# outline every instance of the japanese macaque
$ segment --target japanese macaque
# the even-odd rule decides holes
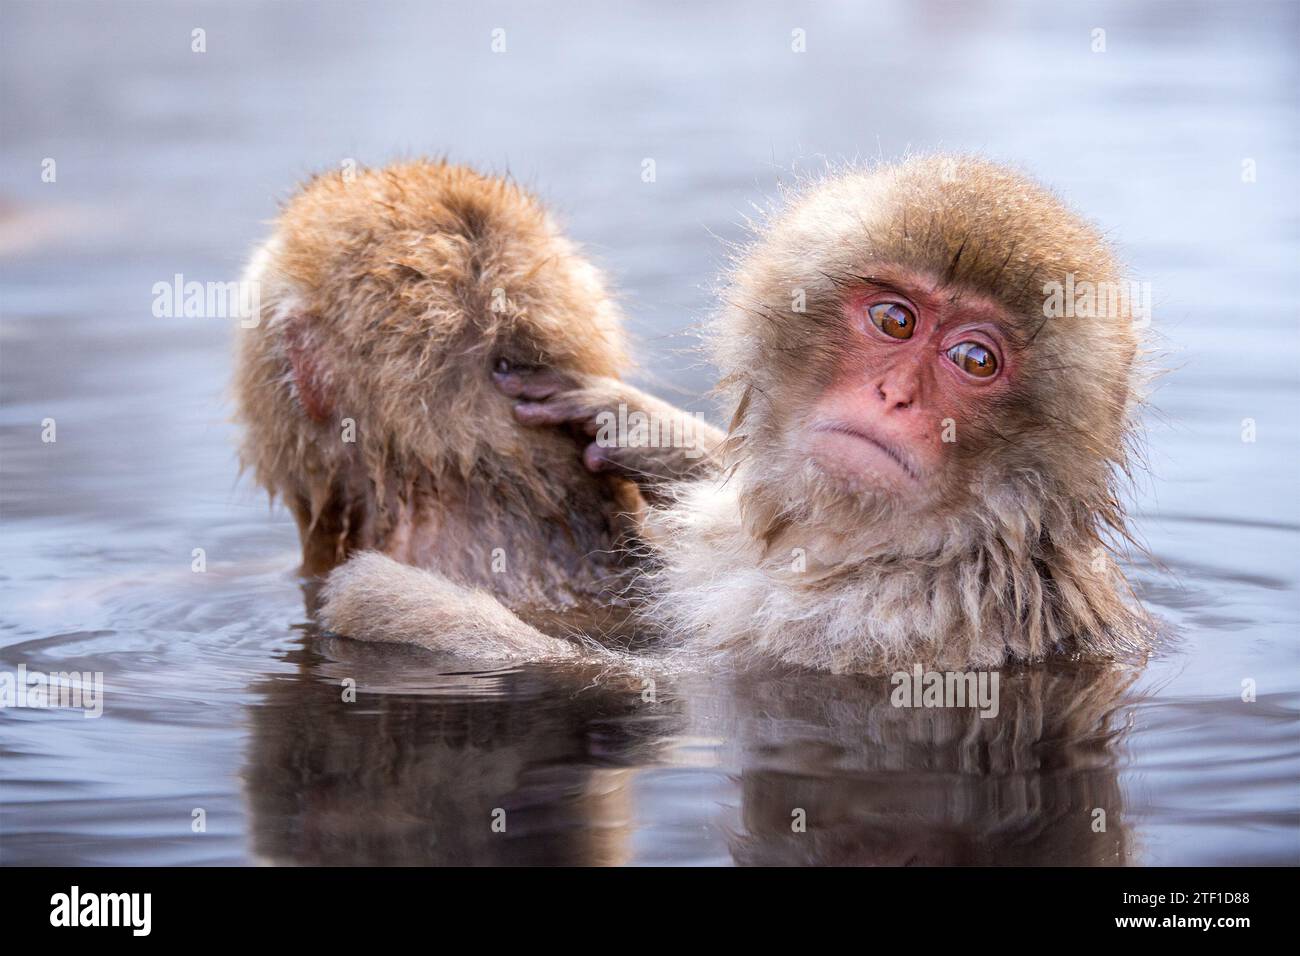
[[[447,166],[415,165],[314,183],[286,209],[276,234],[253,266],[273,314],[247,341],[240,381],[249,460],[298,515],[308,569],[318,570],[364,549],[330,576],[321,613],[327,627],[352,637],[419,644],[486,661],[584,657],[600,651],[568,640],[537,611],[631,598],[644,626],[661,628],[683,652],[737,664],[769,662],[840,672],[888,672],[913,665],[980,668],[1062,652],[1105,657],[1140,652],[1148,629],[1109,550],[1128,536],[1116,484],[1127,467],[1138,341],[1123,300],[1103,318],[1049,317],[1043,303],[1050,282],[1105,290],[1121,283],[1122,271],[1101,236],[1049,193],[1016,173],[977,159],[935,157],[835,175],[791,194],[738,259],[709,339],[732,417],[728,431],[685,426],[685,414],[620,382],[618,316],[596,274],[517,188]],[[607,426],[630,408],[658,425],[659,442],[626,441]],[[508,573],[491,573],[492,548],[511,562]],[[345,417],[356,421],[357,442],[339,440]]]
[[[627,480],[588,471],[563,434],[519,426],[491,377],[498,364],[531,365],[613,381],[626,363],[621,317],[599,274],[559,232],[544,209],[517,186],[445,163],[416,162],[383,169],[316,177],[283,209],[271,238],[255,253],[246,278],[260,283],[261,321],[242,331],[235,387],[239,417],[246,427],[240,456],[264,487],[287,504],[299,525],[305,573],[322,575],[356,552],[388,555],[384,586],[402,597],[387,610],[388,629],[376,614],[355,631],[395,633],[414,614],[424,628],[438,620],[470,657],[571,654],[573,645],[526,628],[505,606],[547,612],[597,605],[629,561],[621,544],[641,506],[636,490]],[[401,580],[414,566],[440,573]],[[512,634],[508,647],[496,644],[501,632]]]

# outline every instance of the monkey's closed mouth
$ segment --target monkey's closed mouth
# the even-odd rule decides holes
[[[819,426],[814,430],[817,432],[841,434],[857,439],[873,446],[887,454],[912,480],[918,480],[918,475],[909,462],[900,452],[891,446],[882,442],[871,435],[852,426],[844,423],[835,422]]]

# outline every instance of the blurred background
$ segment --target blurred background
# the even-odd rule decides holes
[[[480,861],[501,850],[448,844],[439,814],[421,799],[466,755],[445,737],[447,722],[492,722],[470,764],[498,774],[478,791],[489,808],[508,790],[536,810],[528,859],[597,850],[607,862],[715,862],[787,859],[764,840],[763,802],[793,780],[839,811],[839,849],[881,832],[880,786],[936,794],[927,832],[960,833],[961,844],[927,845],[919,860],[1008,862],[1052,808],[1071,838],[1045,842],[1038,862],[1300,863],[1300,601],[1300,421],[1300,245],[1299,5],[1288,2],[1036,2],[594,3],[115,3],[4,0],[0,23],[0,666],[105,671],[110,694],[103,719],[35,710],[0,712],[4,818],[0,863],[394,861],[399,845],[426,862]],[[897,158],[910,150],[973,150],[1031,171],[1105,228],[1154,295],[1153,358],[1164,370],[1146,419],[1149,467],[1133,491],[1138,531],[1163,569],[1135,561],[1133,579],[1172,634],[1152,665],[1084,727],[1067,723],[1072,746],[1056,772],[1031,747],[1000,771],[930,762],[941,741],[914,728],[883,735],[865,712],[807,712],[802,695],[774,710],[761,688],[680,687],[669,722],[598,702],[578,708],[542,674],[509,672],[453,680],[413,658],[364,658],[315,637],[305,619],[292,522],[239,476],[226,394],[235,323],[218,318],[155,318],[155,282],[233,280],[293,185],[314,172],[430,154],[512,175],[540,194],[620,288],[652,388],[702,410],[712,375],[691,350],[728,242],[744,238],[743,219],[785,183],[835,162]],[[1123,804],[1124,836],[1096,859],[1071,851],[1075,816],[1099,788]],[[425,762],[402,796],[360,770],[375,735]],[[330,709],[340,674],[357,676],[370,701],[321,740],[287,716]],[[592,789],[622,795],[615,808],[571,820]],[[413,738],[384,736],[395,714],[413,722]],[[209,831],[196,839],[190,815],[205,807]],[[191,573],[193,548],[204,548],[208,571]],[[842,682],[824,699],[862,700]],[[779,717],[754,737],[753,713]],[[57,422],[57,442],[42,442],[43,420]]]

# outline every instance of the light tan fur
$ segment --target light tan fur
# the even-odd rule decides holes
[[[1045,319],[1043,284],[1073,274],[1078,282],[1113,283],[1126,278],[1101,236],[1045,189],[1008,169],[968,157],[933,157],[834,176],[788,195],[737,262],[709,341],[726,393],[741,407],[723,463],[729,480],[683,487],[677,504],[650,517],[648,532],[657,544],[661,566],[648,583],[655,616],[704,645],[738,658],[775,659],[818,669],[888,671],[920,660],[946,666],[986,666],[1063,651],[1127,655],[1141,651],[1149,630],[1109,549],[1129,539],[1116,481],[1128,471],[1138,340],[1131,317]],[[1010,310],[1028,347],[1015,402],[1004,405],[971,449],[953,449],[980,458],[929,515],[895,514],[887,496],[836,490],[789,443],[789,422],[835,353],[833,312],[842,287],[884,263],[937,273],[953,286],[991,295]],[[790,309],[791,289],[805,290],[806,312]],[[803,570],[793,570],[795,549],[804,556]]]
[[[457,586],[441,575],[398,563],[375,552],[363,552],[334,571],[328,582],[325,597],[331,628],[343,634],[363,634],[370,640],[392,643],[427,644],[431,635],[460,654],[480,662],[508,662],[523,656],[531,660],[562,660],[578,657],[576,645],[545,635],[519,619],[489,593]]]

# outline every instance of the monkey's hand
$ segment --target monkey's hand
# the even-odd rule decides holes
[[[492,375],[498,387],[505,395],[518,400],[514,412],[518,422],[531,427],[562,427],[584,444],[583,462],[590,471],[616,473],[634,481],[653,497],[656,485],[708,476],[717,471],[716,453],[726,435],[697,416],[613,378],[569,375],[551,369],[511,365],[503,358]]]

